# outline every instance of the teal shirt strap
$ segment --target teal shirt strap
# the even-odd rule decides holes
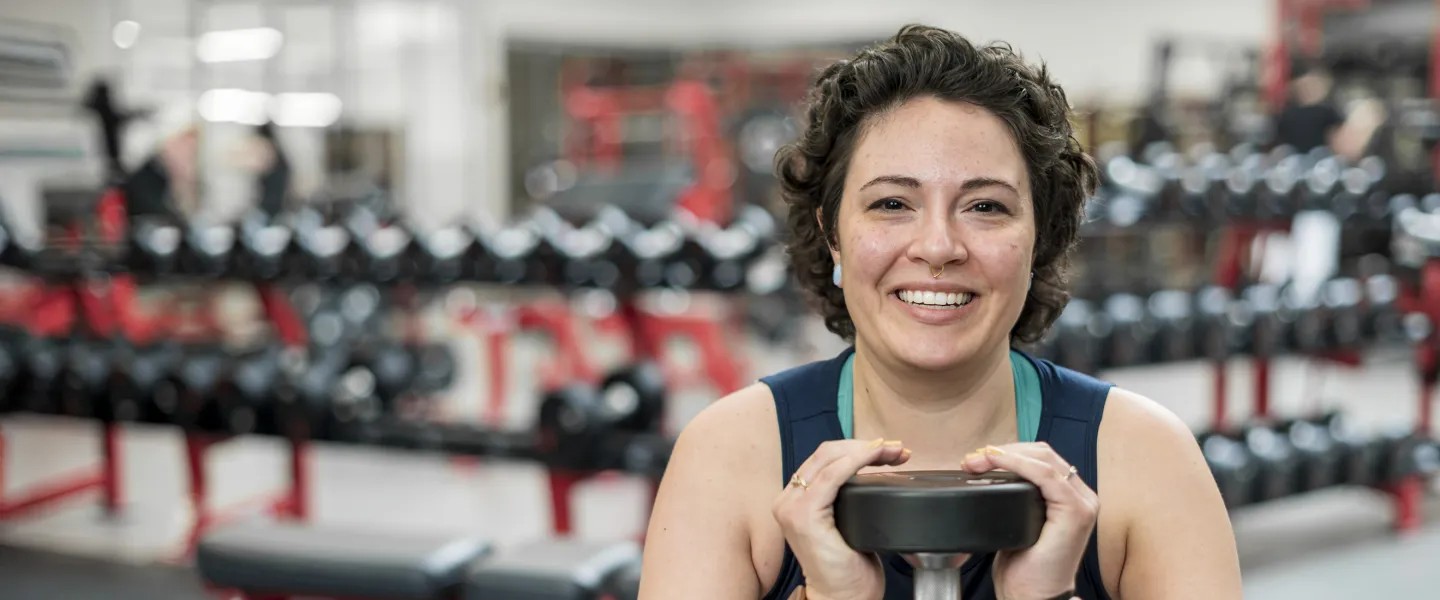
[[[1042,408],[1042,396],[1038,372],[1033,364],[1023,354],[1012,350],[1010,354],[1016,398],[1017,428],[1018,437],[1021,442],[1034,442],[1037,436]],[[854,426],[853,381],[853,369],[854,353],[847,358],[842,368],[837,401],[837,411],[842,431],[846,439],[852,439]]]

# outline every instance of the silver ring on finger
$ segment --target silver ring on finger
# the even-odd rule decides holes
[[[1076,474],[1078,473],[1078,469],[1075,465],[1071,465],[1068,470],[1061,478],[1061,481],[1068,480]]]

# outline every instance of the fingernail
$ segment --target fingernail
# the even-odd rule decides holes
[[[973,452],[969,453],[964,457],[964,461],[967,462],[974,459],[978,459],[982,457],[982,453],[978,452]]]
[[[901,455],[904,458],[908,458],[911,456],[912,452],[911,450],[907,448],[908,449],[903,449]]]
[[[884,445],[889,448],[898,448],[902,446],[902,442],[899,440],[890,440],[884,442]]]
[[[983,450],[987,455],[994,456],[998,456],[1003,455],[1006,453],[1000,449],[993,446],[986,446]]]
[[[868,445],[868,447],[873,449],[878,447],[885,442],[884,438],[877,438]]]

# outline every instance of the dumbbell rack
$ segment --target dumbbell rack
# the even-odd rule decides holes
[[[35,286],[24,287],[7,304],[6,321],[23,323],[32,335],[44,337],[83,331],[99,336],[118,336],[137,344],[166,337],[177,338],[187,325],[181,314],[142,315],[135,303],[136,282],[128,273],[113,273],[95,276],[87,272],[83,257],[76,268],[68,268],[75,257],[120,243],[126,236],[125,198],[118,187],[110,188],[97,205],[97,239],[87,239],[77,227],[72,227],[58,249],[46,253],[48,260],[66,263],[67,267],[50,271],[67,273]],[[309,493],[308,444],[302,431],[290,438],[290,481],[286,489],[223,508],[209,506],[208,450],[230,438],[185,431],[190,507],[194,518],[177,560],[187,559],[206,530],[252,513],[256,504],[264,504],[270,513],[283,518],[306,519]],[[119,423],[102,423],[102,463],[99,468],[41,483],[15,498],[0,499],[0,519],[16,517],[47,505],[51,505],[96,488],[102,489],[107,514],[119,514],[123,501],[123,474]],[[306,344],[307,331],[281,288],[259,282],[254,286],[267,320],[273,324],[280,342],[292,347]],[[199,336],[214,334],[214,322],[208,315],[200,317]],[[0,490],[3,490],[4,440],[0,434]]]
[[[1214,277],[1217,284],[1233,290],[1239,287],[1244,264],[1249,263],[1247,254],[1257,238],[1267,234],[1289,232],[1289,222],[1262,223],[1238,221],[1227,224],[1221,232]],[[1415,430],[1418,434],[1427,435],[1431,432],[1432,407],[1436,378],[1440,370],[1440,337],[1433,331],[1415,347],[1416,363],[1421,385]],[[1422,524],[1421,505],[1425,484],[1424,479],[1418,475],[1406,477],[1396,485],[1377,486],[1391,496],[1395,509],[1394,529],[1398,532],[1414,531]],[[1440,315],[1440,257],[1429,260],[1422,269],[1418,288],[1405,290],[1400,302],[1406,312],[1420,312],[1430,317],[1432,324]],[[1270,420],[1270,357],[1257,355],[1250,358],[1253,372],[1253,418],[1262,422]],[[1212,428],[1216,431],[1229,431],[1227,392],[1228,378],[1226,361],[1222,359],[1213,363],[1213,402]],[[1351,367],[1358,367],[1362,362],[1357,352],[1326,352],[1311,358]]]
[[[459,322],[477,331],[486,341],[490,387],[483,419],[493,427],[501,423],[508,380],[507,350],[511,335],[521,331],[538,330],[548,335],[555,345],[559,361],[549,366],[542,378],[544,388],[554,388],[568,382],[599,383],[599,375],[582,350],[575,317],[566,305],[558,303],[532,303],[507,309],[497,306],[467,309],[458,316]],[[615,332],[621,337],[632,360],[664,361],[662,349],[666,340],[674,336],[688,337],[698,346],[706,381],[722,395],[742,388],[742,366],[727,348],[721,324],[716,319],[681,315],[662,315],[640,309],[636,298],[623,300],[615,313],[596,323],[597,328]],[[552,529],[556,535],[567,535],[573,532],[572,499],[574,487],[598,474],[551,468],[548,473],[552,515]],[[666,372],[671,389],[679,388],[685,379],[675,367],[667,365]],[[649,497],[652,502],[659,483],[652,481]]]

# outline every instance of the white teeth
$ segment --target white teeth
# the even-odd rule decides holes
[[[927,291],[900,290],[897,295],[901,300],[911,304],[932,306],[951,307],[962,306],[969,303],[973,298],[973,294],[967,293],[951,293]]]

